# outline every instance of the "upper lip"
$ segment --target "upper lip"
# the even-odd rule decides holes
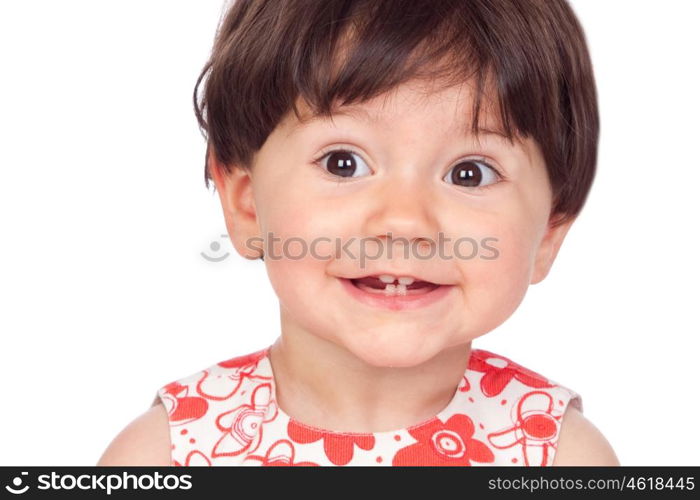
[[[442,283],[438,281],[422,276],[418,273],[409,271],[404,271],[406,272],[398,271],[379,270],[375,271],[367,272],[363,273],[352,276],[343,277],[346,279],[352,280],[366,277],[373,276],[377,277],[381,275],[389,275],[397,277],[409,277],[414,279],[414,281],[422,281],[438,285],[445,285],[448,283]]]

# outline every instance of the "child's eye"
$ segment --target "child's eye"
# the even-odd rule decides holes
[[[323,168],[332,175],[342,177],[360,177],[372,172],[358,154],[348,149],[336,149],[325,153],[314,162]]]
[[[502,178],[498,171],[483,159],[470,159],[461,162],[454,166],[443,179],[449,183],[465,187],[470,187],[480,189],[496,183]]]

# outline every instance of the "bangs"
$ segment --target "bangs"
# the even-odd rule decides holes
[[[407,2],[348,2],[348,12],[326,9],[318,12],[318,18],[309,21],[313,27],[293,53],[301,56],[291,59],[291,72],[295,75],[294,91],[311,109],[310,117],[300,113],[296,98],[290,105],[300,123],[318,117],[332,117],[339,107],[359,104],[382,95],[387,96],[398,87],[409,82],[420,82],[426,85],[426,94],[469,82],[473,83],[475,93],[470,134],[478,136],[480,131],[479,121],[483,99],[487,99],[489,106],[494,106],[500,125],[499,132],[513,142],[514,135],[528,136],[527,128],[515,126],[507,96],[497,84],[507,79],[497,77],[496,59],[488,56],[491,42],[478,38],[479,32],[465,28],[468,24],[475,26],[487,20],[463,19],[464,1],[418,1]],[[386,22],[392,19],[402,22]]]

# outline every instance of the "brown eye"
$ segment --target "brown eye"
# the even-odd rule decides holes
[[[449,183],[465,187],[483,187],[497,182],[499,178],[498,174],[493,167],[482,161],[476,160],[468,160],[455,165],[445,178]]]
[[[365,172],[370,172],[370,170],[357,154],[351,151],[339,149],[332,151],[321,157],[319,161],[322,167],[335,176],[346,177],[359,177]]]

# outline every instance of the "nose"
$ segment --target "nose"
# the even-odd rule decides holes
[[[369,215],[366,220],[366,234],[381,240],[386,244],[391,244],[390,240],[404,239],[403,243],[411,245],[415,243],[423,245],[432,241],[437,241],[437,220],[434,212],[436,205],[428,183],[417,176],[409,178],[389,180],[374,194]]]

